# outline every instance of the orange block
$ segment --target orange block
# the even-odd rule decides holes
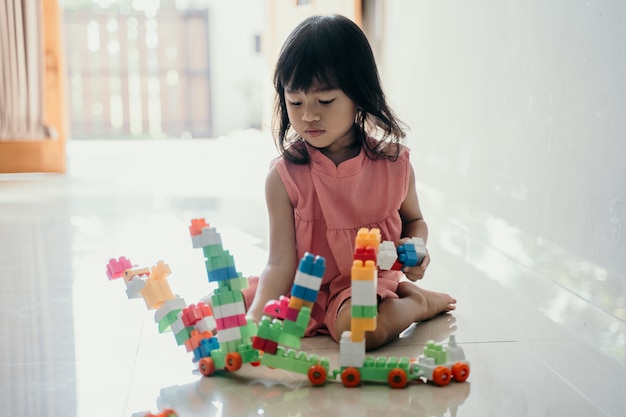
[[[310,302],[300,298],[291,296],[290,299],[289,303],[289,307],[297,310],[300,311],[302,307],[306,306],[312,309],[314,304],[313,302]]]
[[[376,262],[369,260],[364,262],[360,260],[353,260],[353,266],[351,272],[351,280],[368,281],[372,281],[376,279],[377,275]]]
[[[370,331],[374,331],[377,325],[376,318],[351,318],[351,330],[352,336],[351,338],[353,342],[359,342],[363,340],[365,332]]]
[[[355,240],[356,246],[373,247],[376,252],[378,251],[378,247],[381,241],[381,237],[380,230],[376,228],[370,229],[365,228],[361,228],[358,232]]]
[[[187,352],[191,352],[200,346],[200,342],[205,339],[209,339],[214,336],[211,332],[207,331],[201,333],[197,330],[192,330],[191,333],[190,338],[184,343],[186,348]]]
[[[196,219],[192,219],[191,221],[191,225],[189,227],[190,235],[192,236],[196,236],[201,234],[202,229],[209,226],[204,218],[200,218]]]

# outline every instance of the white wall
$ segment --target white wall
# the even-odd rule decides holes
[[[411,126],[410,139],[418,179],[453,201],[467,202],[470,214],[499,220],[524,240],[524,253],[534,259],[552,252],[556,263],[563,259],[562,270],[541,271],[610,313],[626,319],[626,2],[619,0],[574,1],[566,0],[495,0],[449,1],[379,0],[366,5],[377,3],[376,31],[370,27],[386,92],[399,114]],[[529,267],[539,269],[538,262],[530,262]],[[505,244],[494,238],[493,245]]]

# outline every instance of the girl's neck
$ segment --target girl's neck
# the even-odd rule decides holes
[[[343,162],[359,155],[361,148],[360,142],[357,138],[356,132],[353,129],[349,134],[324,148],[319,148],[320,152],[331,160],[337,166]]]

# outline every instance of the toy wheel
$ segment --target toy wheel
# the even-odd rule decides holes
[[[315,386],[321,385],[325,383],[327,377],[327,373],[325,368],[320,365],[314,365],[309,368],[308,373],[308,378],[311,383]]]
[[[240,369],[242,365],[242,360],[241,355],[237,352],[231,352],[226,355],[225,362],[225,367],[228,371],[233,372],[234,372]]]
[[[250,365],[254,367],[257,367],[261,365],[261,361],[253,361],[249,363],[251,364]]]
[[[450,380],[450,370],[447,368],[443,366],[438,366],[438,367],[434,369],[432,379],[435,384],[441,386],[445,386],[449,384]]]
[[[391,388],[404,388],[407,383],[407,376],[405,371],[399,368],[395,368],[389,372],[388,377],[388,383]]]
[[[341,374],[341,378],[342,382],[345,387],[355,387],[359,385],[361,381],[360,373],[358,369],[351,367],[347,367],[349,368],[344,369]]]
[[[215,365],[213,360],[209,357],[206,357],[199,360],[198,369],[200,371],[203,376],[211,376],[215,371]]]
[[[466,363],[458,362],[453,365],[452,370],[452,375],[456,381],[461,382],[462,382],[466,381],[469,376],[470,372],[470,368],[468,364]]]

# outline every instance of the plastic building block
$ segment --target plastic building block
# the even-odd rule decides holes
[[[340,356],[339,361],[342,366],[347,367],[360,367],[364,362],[366,356],[365,353],[365,340],[358,342],[353,342],[351,339],[351,331],[344,331],[340,341]]]
[[[280,296],[279,300],[269,300],[264,307],[263,313],[274,318],[284,319],[287,317],[289,309],[289,297],[284,296]],[[298,310],[292,309],[292,310],[296,311],[296,315]]]
[[[310,381],[315,385],[320,385],[325,382],[329,369],[330,362],[328,358],[322,357],[321,358],[316,355],[308,355],[303,352],[297,352],[291,349],[287,350],[279,346],[274,355],[266,353],[261,357],[261,364],[274,368],[282,369],[297,373],[307,375]]]
[[[394,243],[390,241],[384,241],[380,243],[377,259],[377,263],[378,267],[382,270],[391,270],[398,257],[396,248]]]
[[[158,327],[160,334],[171,330],[172,323],[175,323],[178,318],[178,314],[187,306],[184,300],[178,297],[175,298],[170,300],[165,301],[159,308],[155,313],[155,322],[158,323]]]
[[[150,268],[146,267],[132,266],[124,271],[123,276],[124,279],[127,283],[137,277],[145,277],[145,278],[149,277],[150,273]]]
[[[206,221],[204,218],[196,218],[198,219],[193,219],[191,220],[191,224],[189,227],[190,235],[192,236],[196,236],[200,234],[204,228],[209,228],[210,226]]]
[[[321,278],[325,271],[325,258],[318,256],[314,256],[313,254],[306,252],[300,262],[298,267],[298,271],[313,276]],[[297,281],[297,274],[296,279]]]
[[[132,263],[126,257],[122,256],[117,259],[112,258],[107,265],[106,272],[107,276],[110,280],[119,278],[123,276],[125,270],[132,267]]]
[[[141,292],[146,285],[146,281],[137,276],[133,276],[129,281],[125,281],[127,289],[126,290],[127,297],[130,299],[137,298],[141,298]]]
[[[375,228],[373,229],[361,228],[357,233],[355,241],[355,248],[360,246],[365,247],[372,247],[378,250],[378,246],[381,240],[380,230]]]
[[[422,238],[414,237],[396,248],[393,242],[387,241],[382,242],[377,259],[379,268],[383,270],[401,270],[405,267],[412,267],[421,264],[427,253],[425,245]],[[392,254],[392,249],[397,252]]]

